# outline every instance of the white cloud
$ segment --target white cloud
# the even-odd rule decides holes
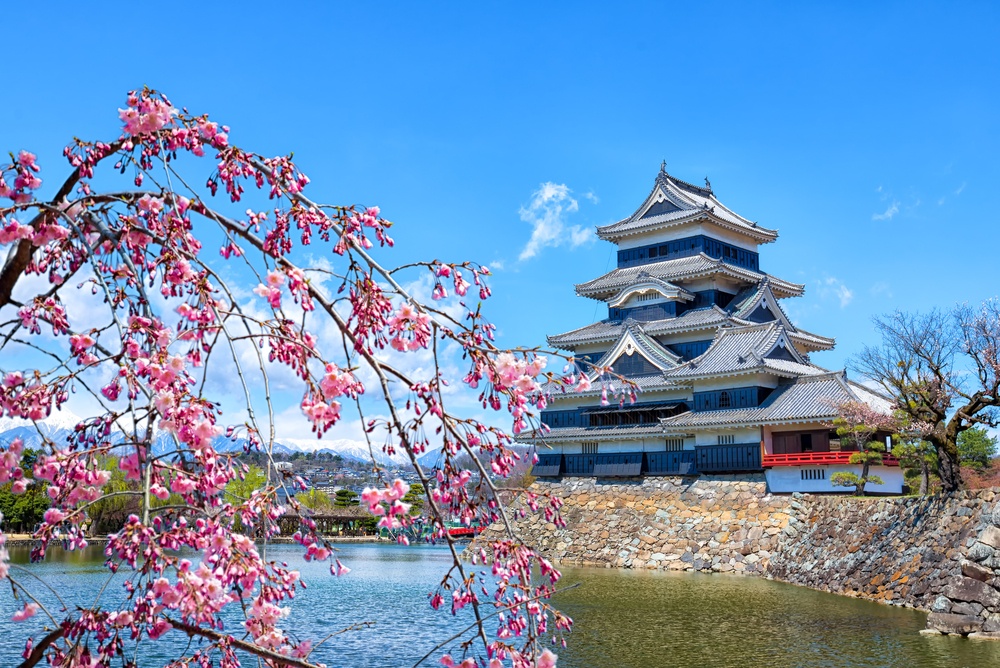
[[[595,193],[589,191],[582,196],[595,204],[598,204],[600,201],[598,197]]]
[[[955,196],[961,195],[964,190],[965,190],[967,184],[968,183],[964,182],[954,191]]]
[[[878,281],[871,286],[870,291],[873,296],[889,299],[893,298],[893,294],[889,285],[889,284],[883,281]]]
[[[579,246],[593,239],[593,233],[591,229],[575,225],[569,226],[566,220],[568,215],[579,210],[579,202],[571,196],[572,191],[564,184],[546,182],[533,194],[531,203],[526,207],[521,207],[519,213],[521,220],[530,223],[533,228],[531,237],[519,255],[519,260],[526,260],[536,256],[543,248],[560,246],[567,243],[572,247]],[[592,201],[597,198],[591,192],[584,196]]]
[[[835,277],[828,277],[819,282],[819,294],[822,299],[833,298],[838,300],[841,308],[847,307],[853,299],[854,293],[845,284]]]
[[[900,202],[894,199],[887,208],[884,213],[878,214],[877,213],[872,215],[872,221],[890,220],[899,212]]]
[[[489,268],[493,271],[500,271],[504,270],[504,262],[501,260],[495,260],[488,263]]]

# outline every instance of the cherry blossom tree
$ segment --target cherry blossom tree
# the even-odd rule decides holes
[[[40,559],[56,545],[72,551],[87,546],[88,509],[109,496],[134,496],[139,510],[108,538],[107,568],[128,571],[126,595],[120,607],[46,608],[0,546],[0,575],[24,604],[14,618],[45,617],[46,635],[26,643],[24,665],[89,666],[130,665],[124,647],[175,633],[203,639],[197,649],[170,662],[169,666],[238,666],[241,656],[269,666],[315,666],[313,640],[296,637],[280,627],[280,608],[301,585],[297,571],[266,558],[267,540],[286,511],[301,518],[296,538],[306,559],[328,563],[332,576],[350,573],[294,496],[305,483],[269,468],[265,486],[238,498],[223,492],[248,470],[215,446],[219,438],[245,439],[247,448],[270,455],[277,435],[271,383],[276,372],[291,376],[299,386],[301,415],[321,437],[353,410],[362,415],[370,449],[405,454],[427,492],[423,518],[452,555],[452,566],[429,596],[430,608],[472,614],[460,657],[443,659],[446,666],[553,666],[556,656],[541,643],[559,639],[572,623],[547,603],[561,574],[515,536],[497,484],[521,459],[513,436],[532,426],[549,389],[590,385],[586,375],[547,372],[545,357],[532,350],[499,350],[481,305],[490,295],[487,267],[469,262],[425,261],[390,269],[378,257],[388,257],[394,242],[378,208],[324,204],[311,199],[308,177],[287,157],[265,157],[231,144],[229,127],[173,106],[163,94],[147,89],[128,94],[120,136],[109,142],[76,140],[63,151],[71,169],[51,196],[42,197],[42,165],[25,149],[0,166],[0,361],[0,415],[37,423],[77,400],[94,407],[63,443],[44,438],[44,449],[28,474],[20,467],[24,444],[16,439],[0,452],[0,483],[11,482],[15,493],[39,485],[52,502],[34,536],[33,559]],[[412,523],[405,482],[386,480],[361,496],[381,526],[396,530]],[[506,526],[505,536],[463,560],[444,528],[447,519]],[[484,409],[506,414],[513,432],[450,411],[449,383],[471,389]],[[223,402],[213,395],[220,373],[240,389],[239,424],[223,420]],[[559,498],[528,496],[526,505],[559,525]],[[392,360],[420,353],[431,358],[430,371],[417,376]],[[109,457],[114,457],[131,486],[107,492]],[[458,350],[466,369],[449,378],[441,361],[447,350]],[[431,447],[442,447],[441,465],[426,470],[417,458]],[[422,274],[432,287],[432,299],[423,301],[409,288]],[[221,614],[236,609],[243,628],[224,631]],[[325,263],[309,264],[304,248],[325,249]],[[380,412],[363,411],[372,394],[383,400]]]
[[[937,310],[922,314],[896,312],[874,320],[882,339],[879,345],[865,347],[852,366],[876,382],[897,399],[898,407],[916,423],[932,425],[923,438],[936,450],[939,478],[944,492],[956,491],[961,486],[960,459],[957,442],[961,433],[973,427],[996,427],[1000,422],[997,410],[1000,405],[1000,302],[993,298],[978,306],[962,305],[949,312]]]
[[[885,445],[874,438],[880,432],[893,434],[897,429],[898,422],[894,416],[876,410],[863,401],[847,401],[836,405],[838,415],[833,422],[839,436],[850,443],[854,452],[850,455],[849,463],[862,465],[861,474],[840,471],[830,476],[831,484],[837,486],[854,487],[856,496],[863,496],[867,483],[883,484],[882,478],[869,472],[872,465],[882,465]]]

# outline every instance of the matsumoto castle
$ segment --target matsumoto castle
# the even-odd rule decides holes
[[[776,240],[778,234],[731,211],[717,199],[708,182],[698,187],[669,175],[663,165],[647,198],[631,216],[597,229],[598,236],[617,245],[617,269],[576,287],[576,294],[607,303],[607,318],[584,327],[548,337],[549,343],[599,367],[610,367],[639,386],[636,404],[601,406],[601,379],[592,371],[593,390],[555,395],[540,418],[552,431],[533,439],[539,459],[532,473],[539,478],[566,476],[623,477],[677,475],[694,476],[764,471],[770,491],[848,492],[854,488],[835,487],[828,481],[835,471],[860,472],[861,466],[848,464],[850,453],[831,427],[836,405],[848,400],[863,401],[889,413],[890,400],[846,378],[844,371],[830,371],[812,364],[811,354],[833,348],[835,340],[795,328],[781,307],[780,300],[802,295],[805,287],[765,273],[760,267],[759,246]],[[895,459],[886,455],[885,464],[871,469],[885,484],[867,484],[868,492],[901,493],[903,477]]]

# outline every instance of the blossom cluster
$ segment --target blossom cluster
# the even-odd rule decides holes
[[[410,489],[408,484],[401,480],[396,479],[391,486],[384,489],[367,488],[362,491],[361,500],[366,503],[371,514],[379,517],[378,526],[392,531],[400,530],[408,526],[410,522],[409,513],[412,505],[402,501]],[[399,542],[408,543],[408,537],[404,534],[398,534]]]
[[[376,377],[384,389],[392,377],[409,390],[404,404],[385,391],[389,417],[367,420],[368,433],[385,430],[385,451],[409,456],[427,494],[424,516],[417,518],[404,482],[366,489],[361,498],[380,526],[404,543],[419,535],[450,542],[445,522],[456,519],[469,528],[499,522],[505,517],[494,479],[509,475],[526,460],[504,428],[447,413],[442,397],[449,380],[437,365],[426,377],[409,377],[383,360],[383,354],[424,352],[439,339],[456,345],[470,362],[464,385],[479,390],[483,407],[509,414],[514,435],[525,431],[546,404],[549,383],[567,384],[545,372],[546,357],[532,352],[505,352],[495,347],[494,330],[472,298],[489,299],[488,268],[477,264],[434,261],[412,265],[433,274],[432,300],[424,305],[369,253],[395,245],[379,207],[321,206],[306,196],[310,180],[288,156],[264,157],[231,145],[228,127],[176,107],[162,94],[146,89],[130,93],[119,115],[122,133],[111,142],[77,140],[63,152],[73,171],[54,202],[39,200],[40,168],[34,155],[24,150],[0,170],[0,207],[0,243],[31,251],[11,254],[2,278],[46,277],[49,285],[14,302],[0,280],[0,306],[16,306],[18,318],[0,325],[5,364],[24,341],[62,362],[52,367],[0,371],[0,416],[39,421],[59,410],[74,392],[86,391],[102,408],[73,428],[64,443],[46,442],[33,467],[25,467],[23,442],[15,441],[0,451],[0,483],[10,482],[16,494],[40,484],[51,502],[34,536],[33,558],[42,559],[53,540],[71,549],[85,547],[93,504],[118,493],[136,509],[109,538],[105,553],[109,570],[130,569],[120,606],[66,611],[58,640],[44,649],[50,665],[107,665],[125,655],[125,641],[157,640],[175,627],[195,626],[209,641],[172,665],[236,665],[236,649],[266,658],[271,651],[309,666],[314,646],[280,628],[288,603],[302,585],[297,571],[264,559],[254,543],[276,534],[279,520],[299,522],[295,536],[307,560],[328,563],[333,576],[350,574],[294,495],[303,482],[284,477],[238,498],[227,491],[244,473],[217,445],[224,434],[247,433],[248,447],[269,451],[247,390],[247,424],[226,427],[207,378],[216,356],[229,354],[244,376],[281,364],[302,386],[301,413],[320,437],[342,419],[345,403],[366,393],[361,378]],[[458,559],[429,604],[439,609],[449,597],[452,613],[473,610],[485,639],[479,604],[494,605],[500,624],[484,659],[442,665],[554,666],[555,654],[537,649],[540,636],[568,630],[569,622],[545,602],[560,573],[512,535],[464,564]],[[324,242],[337,265],[333,297],[309,280],[309,271],[295,264],[304,246]],[[259,278],[253,293],[267,304],[266,315],[252,318],[225,278],[248,268]],[[180,177],[181,155],[210,156],[212,171],[199,190]],[[239,203],[251,190],[269,206],[233,217],[208,202],[220,192]],[[222,234],[221,262],[239,261],[239,269],[228,273],[202,257],[206,225]],[[98,193],[94,178],[102,168],[131,179],[127,187]],[[561,501],[527,496],[529,506],[558,524]],[[101,297],[107,310],[95,316],[73,293],[74,285]],[[416,458],[435,444],[442,446],[443,463],[426,471]],[[451,296],[468,312],[463,321],[433,303]],[[244,340],[258,347],[259,370],[243,367]],[[333,328],[341,339],[331,347],[305,327],[319,320],[315,333]],[[230,609],[242,613],[242,629],[237,636],[222,624]],[[496,593],[488,596],[469,568],[482,565],[478,580],[493,578]],[[125,488],[108,491],[114,459]],[[9,577],[3,536],[0,532],[0,577]],[[27,621],[35,611],[29,603],[15,617]]]

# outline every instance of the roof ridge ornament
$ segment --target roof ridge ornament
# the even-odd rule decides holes
[[[666,174],[666,163],[665,158],[661,163],[660,169],[660,173],[662,174]]]
[[[708,191],[712,192],[712,187],[709,179],[706,175],[705,180],[705,187]]]

